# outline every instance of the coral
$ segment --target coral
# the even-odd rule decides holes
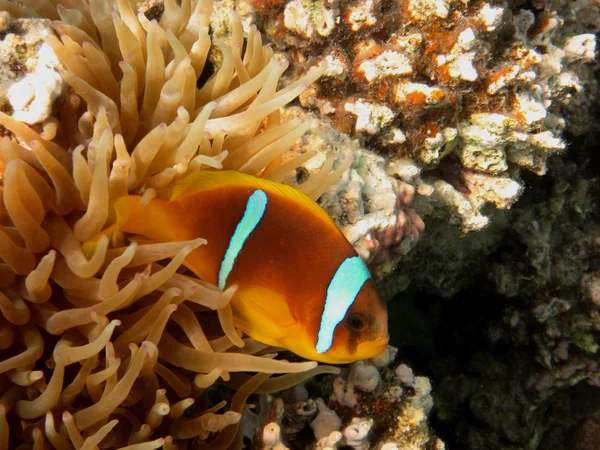
[[[57,71],[59,63],[55,55],[47,46],[45,41],[53,32],[48,22],[44,21],[28,19],[16,20],[7,11],[3,11],[0,26],[0,61],[1,65],[0,74],[0,101],[3,110],[13,111],[13,118],[29,124],[33,124],[46,121],[53,122],[51,115],[54,102],[62,92],[63,82]]]
[[[342,422],[336,412],[329,408],[322,399],[316,399],[318,414],[310,424],[310,426],[316,439],[319,440],[328,436],[332,433],[337,432],[341,428]]]
[[[598,6],[587,2],[565,2],[545,3],[534,11],[482,1],[465,3],[457,0],[405,0],[396,2],[366,1],[334,2],[306,1],[280,2],[276,8],[264,8],[261,0],[254,0],[246,13],[247,19],[262,27],[275,48],[286,52],[296,68],[322,58],[331,64],[321,81],[300,96],[302,105],[313,108],[339,130],[357,137],[366,148],[395,158],[412,159],[422,173],[422,177],[437,193],[437,200],[465,233],[480,230],[489,224],[491,214],[484,209],[488,203],[503,209],[511,207],[523,192],[522,171],[545,174],[548,158],[565,150],[564,132],[583,134],[598,128],[595,118],[594,105],[598,97],[597,83],[594,76]],[[330,20],[339,9],[339,20]]]
[[[357,450],[365,450],[370,448],[370,443],[368,439],[369,432],[371,431],[373,424],[373,419],[365,419],[356,417],[352,419],[350,424],[344,429],[343,436],[346,445]]]
[[[281,431],[280,427],[277,423],[273,422],[266,425],[263,430],[262,442],[264,450],[284,450],[288,448],[281,442]]]
[[[512,210],[494,210],[490,213],[488,226],[479,231],[463,235],[458,226],[460,219],[454,216],[452,211],[438,196],[444,193],[454,192],[449,189],[444,191],[445,183],[439,180],[432,183],[436,189],[430,197],[416,196],[412,206],[427,222],[426,232],[421,236],[418,244],[409,252],[403,256],[401,262],[390,276],[381,279],[378,285],[381,294],[395,303],[402,292],[404,299],[410,299],[412,289],[417,289],[424,293],[447,298],[451,298],[469,286],[487,266],[486,261],[489,255],[496,251],[503,241],[504,236],[511,222]],[[424,318],[428,323],[435,322],[432,317]],[[462,206],[472,208],[471,203],[465,202]],[[483,217],[478,214],[473,216],[474,220]],[[406,308],[403,302],[399,308]]]
[[[349,447],[359,450],[373,448],[398,449],[402,448],[443,450],[445,446],[442,441],[434,436],[428,426],[426,419],[432,408],[431,386],[428,379],[420,376],[412,377],[403,376],[404,382],[394,374],[412,372],[405,364],[394,367],[397,350],[388,346],[388,351],[376,359],[354,363],[339,376],[332,380],[328,376],[322,380],[309,382],[306,386],[310,398],[299,400],[290,391],[277,394],[277,398],[271,400],[271,408],[255,446],[264,449],[303,449],[332,450]],[[348,392],[355,398],[348,404]],[[314,400],[314,394],[321,396]]]
[[[325,37],[329,35],[335,25],[335,12],[325,6],[324,2],[320,1],[312,1],[292,0],[286,4],[283,15],[283,21],[286,28],[303,37],[309,39],[316,35]]]
[[[35,71],[27,75],[21,80],[10,87],[7,92],[8,100],[13,110],[12,118],[28,124],[35,124],[43,121],[49,118],[51,113],[54,102],[59,96],[63,87],[62,79],[56,70],[58,62],[50,49],[44,43],[38,52],[40,56]]]
[[[241,22],[235,14],[227,42],[210,36],[208,28],[212,1],[168,1],[137,14],[128,0],[104,2],[86,0],[55,6],[51,1],[23,0],[18,3],[2,0],[2,14],[4,46],[24,39],[31,57],[31,77],[43,75],[45,85],[24,77],[13,90],[35,83],[12,116],[1,111],[2,139],[0,151],[0,448],[131,448],[186,448],[192,444],[220,448],[239,447],[242,437],[241,420],[252,392],[269,393],[294,385],[320,373],[339,373],[338,369],[309,362],[290,362],[275,357],[267,346],[244,336],[234,326],[229,302],[237,287],[222,290],[198,279],[180,265],[189,253],[206,242],[201,238],[183,242],[126,241],[124,247],[102,235],[90,249],[82,245],[115,222],[114,200],[130,193],[142,194],[144,200],[168,197],[174,182],[201,168],[231,168],[276,180],[285,178],[308,158],[283,158],[282,153],[308,128],[298,120],[282,122],[278,109],[295,98],[324,71],[323,65],[278,91],[277,85],[285,66],[252,28],[245,39]],[[348,162],[330,173],[336,161],[326,158],[303,183],[289,180],[315,199],[341,176]],[[31,117],[33,105],[43,106],[37,117]],[[63,82],[64,95],[51,103]],[[40,26],[43,34],[26,34]],[[44,122],[26,126],[23,120]],[[52,67],[58,59],[58,76]],[[216,402],[212,392],[222,392]]]

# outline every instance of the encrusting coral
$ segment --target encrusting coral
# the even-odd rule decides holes
[[[337,369],[312,362],[292,363],[274,358],[274,349],[240,335],[234,327],[229,302],[236,287],[222,291],[190,275],[180,266],[188,253],[206,242],[200,238],[187,242],[131,242],[128,246],[112,248],[107,237],[101,237],[89,259],[81,245],[114,222],[113,202],[127,193],[143,194],[144,200],[168,195],[172,184],[188,173],[204,168],[228,168],[281,181],[314,154],[303,154],[283,163],[282,153],[311,125],[296,119],[281,123],[278,109],[295,98],[323,73],[325,65],[310,70],[305,76],[278,91],[276,85],[287,64],[276,58],[253,26],[246,40],[238,17],[233,13],[233,29],[229,42],[211,38],[208,27],[212,6],[211,0],[166,0],[160,20],[150,20],[129,0],[18,0],[0,0],[0,6],[16,19],[47,18],[55,32],[45,39],[63,66],[59,74],[69,87],[57,113],[61,121],[50,119],[31,127],[2,112],[0,123],[7,131],[0,145],[0,378],[0,449],[76,448],[185,449],[192,441],[196,447],[241,448],[240,420],[252,392],[268,393],[289,387],[318,373],[337,373]],[[349,166],[330,159],[298,189],[317,199]],[[217,381],[237,390],[229,403],[210,404],[204,394]],[[250,378],[238,372],[258,372]]]

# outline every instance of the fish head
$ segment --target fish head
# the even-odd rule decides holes
[[[388,315],[386,302],[380,297],[372,280],[368,279],[364,284],[343,318],[335,328],[331,347],[326,351],[318,355],[315,359],[329,363],[349,363],[378,356],[386,350],[389,341],[388,326]]]

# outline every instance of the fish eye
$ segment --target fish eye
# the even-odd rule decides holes
[[[346,321],[349,327],[354,330],[359,331],[363,329],[365,325],[364,321],[359,315],[352,313],[347,317]]]

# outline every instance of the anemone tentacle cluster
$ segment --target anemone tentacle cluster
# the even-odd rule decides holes
[[[278,91],[277,83],[287,64],[274,56],[255,27],[245,36],[238,16],[233,12],[233,31],[228,40],[212,39],[209,30],[212,0],[167,0],[159,20],[140,14],[131,0],[17,0],[0,0],[0,7],[22,23],[49,19],[52,30],[44,41],[60,61],[66,92],[57,102],[58,116],[30,126],[0,111],[3,135],[0,150],[0,448],[118,448],[138,444],[138,449],[185,448],[191,443],[212,448],[239,448],[240,422],[249,394],[284,389],[318,373],[337,371],[313,362],[292,363],[274,358],[271,348],[239,334],[233,325],[230,301],[236,287],[223,291],[192,276],[180,266],[190,251],[207,242],[200,238],[186,242],[131,242],[126,247],[113,246],[107,237],[100,237],[92,251],[82,245],[116,221],[112,203],[119,197],[131,193],[142,194],[144,200],[168,196],[174,183],[189,173],[206,168],[226,168],[281,181],[314,154],[304,154],[283,163],[282,153],[311,125],[298,120],[281,121],[278,110],[302,92],[323,73],[324,66],[309,70],[306,75]],[[316,199],[348,166],[327,160],[320,172],[298,187]],[[227,384],[236,391],[231,401],[209,405],[205,393],[215,383]],[[252,378],[239,372],[257,372]]]

